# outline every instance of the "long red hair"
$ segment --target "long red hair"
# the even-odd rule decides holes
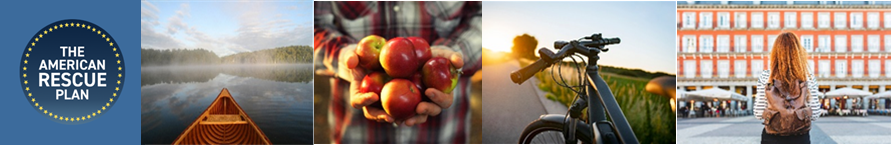
[[[808,73],[807,58],[806,50],[802,48],[797,35],[791,32],[785,32],[776,37],[773,48],[770,54],[770,64],[769,69],[771,70],[770,75],[770,80],[778,80],[784,82],[780,89],[791,94],[800,94],[800,89],[795,87],[799,84],[799,81],[806,81]]]

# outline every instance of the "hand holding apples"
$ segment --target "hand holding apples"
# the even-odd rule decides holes
[[[353,73],[347,75],[356,78],[351,81],[351,91],[358,90],[351,94],[350,102],[354,108],[363,109],[366,118],[380,122],[402,122],[410,126],[426,122],[427,116],[436,116],[444,109],[451,106],[453,99],[451,92],[456,85],[459,72],[457,68],[461,68],[463,63],[460,54],[444,46],[431,46],[423,39],[419,37],[397,37],[386,41],[383,46],[378,45],[384,39],[379,36],[371,35],[362,40],[355,51],[343,51],[339,61]],[[421,98],[422,92],[426,96]],[[343,54],[347,52],[355,52],[353,53]],[[376,56],[378,61],[374,61]]]

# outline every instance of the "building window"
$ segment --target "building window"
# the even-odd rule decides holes
[[[850,36],[851,42],[850,46],[852,52],[863,52],[863,43],[864,45],[863,35],[852,35]]]
[[[795,12],[785,12],[784,17],[785,18],[784,23],[784,28],[794,28],[798,27],[796,25],[797,21],[796,17],[797,13]]]
[[[734,66],[735,72],[735,76],[738,78],[742,78],[746,77],[746,72],[747,72],[746,68],[747,68],[746,60],[736,60]]]
[[[859,29],[863,27],[864,20],[863,17],[863,13],[859,12],[851,12],[850,15],[851,18],[850,23],[850,27],[855,29]]]
[[[846,77],[847,69],[848,66],[846,60],[837,60],[835,61],[836,67],[836,74],[838,78],[842,78]]]
[[[696,52],[696,40],[695,35],[684,35],[683,38],[682,48],[683,52],[686,52],[691,53]]]
[[[685,60],[684,63],[684,74],[686,78],[694,78],[696,74],[696,62],[693,60]]]
[[[700,65],[701,63],[700,69],[701,77],[704,78],[711,78],[713,74],[713,67],[712,60],[701,60]]]
[[[818,63],[818,76],[823,77],[829,77],[831,76],[830,61],[828,60],[820,60]]]
[[[700,12],[700,23],[699,28],[703,29],[706,28],[712,28],[712,13],[710,12]]]
[[[751,27],[756,28],[763,28],[764,24],[763,12],[754,12],[752,13],[751,14]],[[888,26],[889,25],[887,21],[887,28]]]
[[[718,35],[716,41],[717,39],[717,47],[716,52],[720,52],[725,53],[729,52],[730,40],[729,35]]]
[[[880,60],[869,60],[868,63],[868,71],[869,77],[874,78],[875,78],[879,77],[880,71]]]
[[[818,47],[816,51],[817,52],[832,52],[830,51],[831,45],[830,47],[831,41],[830,35],[819,35],[818,38]]]
[[[867,27],[873,29],[875,29],[879,28],[879,12],[868,12],[867,15]]]
[[[814,23],[813,18],[814,20],[813,13],[811,12],[803,12],[802,11],[800,20],[801,22],[801,28],[813,28]]]
[[[701,35],[700,38],[700,47],[699,52],[712,52],[714,47],[712,35]]]
[[[879,35],[868,35],[867,38],[868,51],[871,52],[879,52],[880,46],[880,40]]]
[[[736,12],[735,15],[735,27],[738,28],[746,28],[747,26],[747,13],[745,12]]]
[[[813,39],[814,39],[812,35],[803,35],[800,37],[803,49],[804,49],[808,52],[813,52],[814,50],[814,43]]]
[[[730,64],[729,60],[718,60],[717,64],[718,76],[721,78],[727,78],[729,77],[730,69]]]
[[[764,69],[763,68],[763,61],[761,60],[752,60],[751,63],[750,68],[751,66],[751,76],[758,78],[761,74]]]
[[[735,52],[747,52],[746,47],[747,42],[746,35],[735,35]]]
[[[767,20],[768,24],[768,28],[780,28],[780,13],[778,12],[768,12]]]
[[[846,35],[836,35],[835,38],[835,52],[846,52],[847,50],[847,45],[846,41],[847,39]]]
[[[847,20],[845,12],[835,12],[834,15],[835,15],[834,20],[834,24],[835,28],[839,29],[843,29],[846,28],[846,20]]]
[[[693,12],[684,12],[683,15],[683,27],[686,28],[695,28],[696,24],[696,20],[695,13]]]
[[[768,40],[767,42],[768,44],[768,50],[766,51],[770,51],[768,52],[772,51],[773,47],[774,47],[774,43],[777,37],[777,35],[769,35],[767,36]]]
[[[755,52],[763,52],[764,48],[763,47],[764,42],[763,35],[752,35],[751,38],[752,51]]]
[[[830,13],[828,12],[819,12],[818,15],[818,28],[830,28]]]
[[[718,24],[717,24],[719,28],[730,28],[730,13],[728,12],[718,12],[717,14]]]
[[[863,60],[852,60],[852,66],[851,64],[852,72],[852,77],[856,78],[860,78],[863,76],[864,72],[864,64]]]

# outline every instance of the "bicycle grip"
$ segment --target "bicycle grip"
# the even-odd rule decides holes
[[[510,76],[512,81],[517,84],[521,84],[527,80],[535,74],[544,69],[548,66],[547,62],[545,60],[539,59],[533,63],[519,70],[512,72]]]
[[[588,47],[593,47],[607,45],[617,44],[621,42],[620,38],[607,38],[603,39],[584,42],[582,44]]]

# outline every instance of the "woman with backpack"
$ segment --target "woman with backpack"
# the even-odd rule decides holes
[[[818,112],[820,104],[817,97],[817,90],[814,75],[810,74],[807,59],[807,54],[805,49],[801,47],[798,36],[791,32],[785,32],[777,36],[773,48],[770,52],[770,63],[769,70],[764,70],[758,81],[756,100],[754,104],[754,111],[755,117],[763,121],[764,127],[762,133],[761,143],[766,144],[810,144],[809,133],[812,122],[819,116]]]

